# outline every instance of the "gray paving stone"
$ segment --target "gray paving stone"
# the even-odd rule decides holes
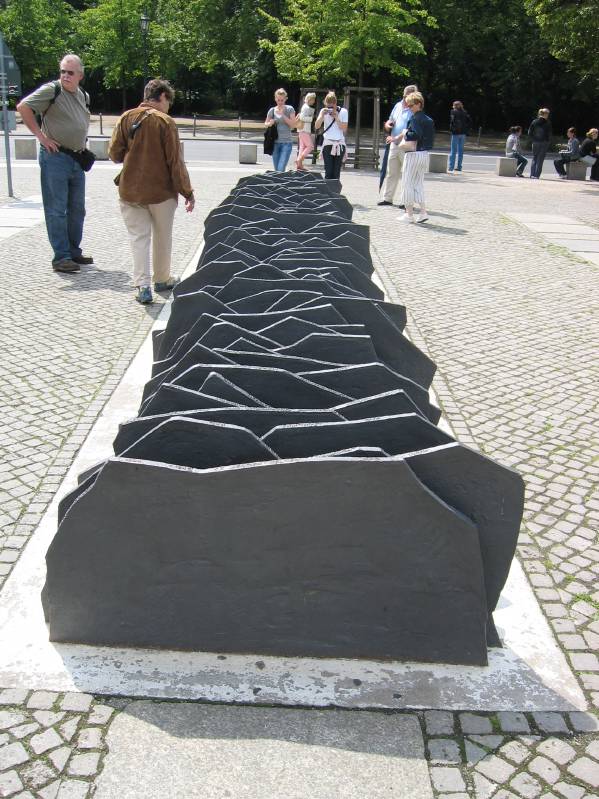
[[[535,778],[528,774],[524,773],[520,773],[513,778],[510,783],[510,787],[516,791],[525,799],[535,799],[541,794],[542,786]]]
[[[114,709],[108,706],[95,704],[88,718],[88,724],[98,725],[102,725],[106,724],[114,713]]]
[[[499,751],[498,754],[512,762],[518,765],[522,764],[530,754],[529,750],[519,742],[515,740],[507,742]]]
[[[48,729],[42,733],[33,736],[29,742],[31,747],[37,755],[42,754],[50,749],[58,747],[62,744],[62,740],[58,734],[54,729]]]
[[[515,772],[516,768],[511,764],[496,755],[490,755],[476,765],[476,770],[489,779],[497,783],[507,782],[511,775]]]
[[[402,793],[414,799],[433,799],[418,719],[413,715],[384,715],[379,713],[204,705],[192,703],[168,703],[135,701],[128,705],[127,712],[119,714],[110,725],[107,740],[108,749],[94,799],[146,799],[150,796],[185,796],[189,785],[194,785],[204,799],[214,799],[228,795],[237,799],[269,799],[273,796],[325,796],[332,799],[346,795],[349,784],[354,795],[377,799]],[[143,770],[131,769],[131,762],[143,762]],[[455,791],[466,791],[463,783]]]
[[[79,718],[73,718],[68,721],[59,727],[60,733],[67,742],[71,740],[75,733],[77,729],[79,722]]]
[[[65,780],[67,779],[61,781],[60,787],[57,795],[57,799],[85,799],[89,796],[90,785],[87,783],[80,780]]]
[[[40,799],[56,799],[60,785],[60,780],[56,780],[38,792]]]
[[[26,706],[31,709],[47,710],[51,710],[58,696],[56,693],[44,691],[35,691],[31,696]]]
[[[56,772],[49,766],[40,759],[25,768],[21,772],[21,776],[25,784],[28,788],[37,789],[42,787],[51,781],[56,777]]]
[[[470,765],[474,765],[487,756],[488,752],[484,749],[478,746],[467,739],[465,741],[465,750],[467,762]]]
[[[88,711],[93,699],[92,695],[81,693],[67,693],[60,704],[61,709],[65,711],[84,712]]]
[[[4,689],[0,691],[0,706],[5,705],[18,705],[24,702],[29,692],[24,689]]]
[[[36,722],[30,722],[11,729],[11,734],[15,737],[19,739],[25,738],[33,733],[39,729],[39,724]]]
[[[441,767],[433,766],[431,769],[431,777],[434,788],[438,791],[452,792],[465,790],[466,786],[459,769],[451,767]]]
[[[524,713],[518,713],[508,710],[500,710],[497,714],[497,720],[499,721],[499,725],[504,732],[530,732],[530,726]]]
[[[100,749],[103,747],[102,734],[102,729],[95,727],[97,728],[86,728],[81,731],[78,736],[77,745],[79,749]]]
[[[62,772],[71,754],[71,748],[64,746],[50,752],[48,756],[51,761],[59,773]]]
[[[29,755],[21,743],[17,742],[3,746],[0,750],[0,771],[4,771],[13,767],[29,761]]]
[[[479,734],[492,733],[493,728],[490,719],[484,716],[470,713],[461,713],[459,715],[460,723],[463,733],[468,734],[472,733]]]
[[[489,749],[495,749],[500,746],[504,739],[504,736],[496,735],[469,735],[468,737],[473,741]]]
[[[100,754],[93,752],[82,754],[75,754],[70,761],[68,767],[68,773],[73,776],[83,776],[87,777],[94,776],[97,770]]]
[[[442,762],[449,763],[461,763],[461,754],[458,745],[455,741],[448,739],[429,739],[428,746],[430,754],[430,760],[434,763]]]
[[[591,786],[594,788],[599,788],[599,768],[597,762],[586,757],[582,757],[573,762],[567,769],[570,774]]]
[[[21,779],[16,771],[9,771],[0,774],[0,796],[5,797],[9,797],[21,790],[22,790],[23,786]]]
[[[576,750],[566,742],[560,739],[551,738],[544,741],[537,746],[537,751],[554,761],[562,766],[571,761],[576,755]]]
[[[454,718],[452,713],[447,711],[430,710],[425,712],[424,717],[426,730],[429,735],[450,735],[454,733]]]
[[[0,711],[0,730],[5,730],[15,726],[19,725],[25,721],[26,717],[24,714],[13,711]]]
[[[537,712],[533,714],[535,722],[540,730],[546,733],[568,733],[568,728],[562,715],[558,713],[548,712]]]
[[[553,786],[553,789],[566,799],[582,799],[582,798],[586,792],[582,787],[561,781]]]
[[[472,777],[473,781],[475,795],[476,799],[489,799],[497,789],[497,785],[489,780],[481,774],[474,773]]]
[[[528,770],[542,778],[547,783],[552,784],[558,781],[560,777],[560,771],[552,761],[544,757],[538,756],[527,765]]]
[[[33,713],[33,717],[44,727],[49,727],[55,725],[63,719],[65,714],[63,712],[37,711]]]

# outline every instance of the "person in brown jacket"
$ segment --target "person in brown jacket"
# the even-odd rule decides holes
[[[133,256],[133,281],[137,291],[136,300],[143,304],[152,303],[150,249],[152,243],[152,262],[155,292],[170,291],[180,280],[171,276],[172,227],[179,194],[185,198],[185,210],[192,213],[195,202],[188,172],[181,157],[179,136],[175,122],[167,113],[174,99],[174,90],[168,81],[153,78],[144,88],[144,100],[138,107],[125,112],[118,120],[110,142],[109,156],[112,161],[123,164],[123,169],[115,181],[118,185],[121,211],[130,239]]]

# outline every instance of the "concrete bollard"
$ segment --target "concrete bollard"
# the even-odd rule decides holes
[[[14,141],[15,159],[32,160],[37,160],[37,140],[34,138],[15,138]]]
[[[428,171],[431,173],[446,173],[448,166],[448,155],[445,153],[429,153],[429,167]]]
[[[518,163],[517,159],[507,156],[497,158],[496,169],[496,174],[500,176],[515,177]]]
[[[581,161],[574,161],[566,164],[566,172],[568,180],[581,180],[585,182],[588,165]]]
[[[257,145],[252,143],[239,143],[239,163],[244,164],[257,164]]]
[[[108,160],[109,139],[95,139],[89,138],[87,145],[88,149],[95,154],[97,160]]]

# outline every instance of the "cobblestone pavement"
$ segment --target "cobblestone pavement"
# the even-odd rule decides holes
[[[563,214],[597,227],[593,204],[599,194],[594,185],[547,181],[516,181],[477,174],[431,176],[427,183],[431,223],[406,227],[396,224],[397,208],[376,208],[376,177],[349,173],[344,178],[345,192],[356,208],[355,220],[371,225],[372,254],[391,298],[409,307],[409,334],[439,365],[434,390],[460,440],[523,472],[527,485],[525,518],[518,553],[540,602],[593,710],[587,713],[455,713],[431,710],[419,712],[435,795],[444,799],[535,798],[588,799],[599,796],[599,662],[596,655],[599,638],[597,454],[597,307],[599,267],[585,262],[503,216],[510,211]],[[87,433],[147,333],[161,305],[143,308],[132,301],[128,248],[108,168],[98,168],[89,180],[85,251],[93,253],[97,264],[74,277],[53,274],[43,224],[1,243],[0,272],[9,299],[1,323],[0,400],[3,410],[0,426],[0,588],[33,531]],[[91,796],[106,752],[104,737],[108,725],[127,700],[0,688],[0,797],[78,799]],[[177,215],[175,263],[185,266],[200,241],[203,217],[226,193],[241,172],[200,168],[191,172],[199,202],[194,216]],[[39,193],[37,169],[21,167],[14,171],[15,192],[22,198]],[[0,170],[0,192],[4,191],[4,174]]]

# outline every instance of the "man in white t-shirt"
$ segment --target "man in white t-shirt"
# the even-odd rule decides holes
[[[348,124],[348,114],[347,109],[339,107],[337,103],[337,98],[334,92],[329,92],[325,98],[324,105],[315,121],[315,129],[323,128],[323,141],[321,150],[325,166],[325,179],[332,179],[339,180],[340,174],[346,151],[345,134]]]
[[[387,132],[386,143],[390,146],[387,164],[387,171],[383,187],[383,196],[377,205],[384,206],[392,206],[394,197],[401,177],[405,151],[397,146],[402,140],[413,112],[405,105],[405,98],[410,94],[418,90],[416,85],[409,85],[404,88],[402,99],[394,107],[384,127]]]

